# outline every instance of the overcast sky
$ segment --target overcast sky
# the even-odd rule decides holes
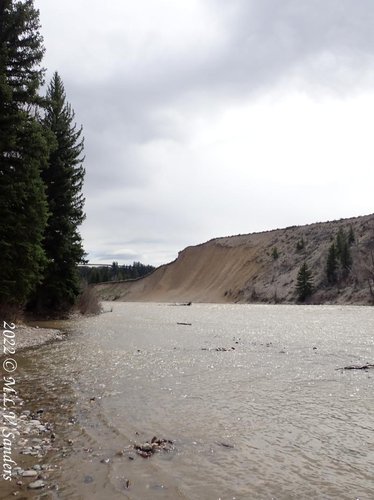
[[[64,81],[67,97],[84,129],[86,161],[85,193],[87,218],[81,229],[90,262],[142,263],[157,265],[173,260],[184,247],[216,237],[373,213],[374,156],[374,0],[136,0],[88,0],[34,0],[39,9],[46,51],[47,80],[56,69]]]

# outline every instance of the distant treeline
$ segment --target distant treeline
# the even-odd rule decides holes
[[[136,279],[151,273],[156,267],[149,265],[145,265],[139,262],[135,262],[131,265],[119,265],[118,262],[113,262],[111,266],[90,266],[88,265],[79,267],[81,277],[89,284],[111,281],[115,281],[132,279]]]

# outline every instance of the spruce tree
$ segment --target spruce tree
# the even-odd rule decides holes
[[[350,225],[348,236],[348,244],[351,245],[355,242],[355,234],[352,225]]]
[[[48,167],[42,173],[46,188],[48,205],[50,214],[45,234],[44,247],[48,261],[44,279],[36,294],[33,304],[39,311],[50,310],[57,312],[65,312],[73,305],[80,291],[80,280],[77,265],[82,262],[85,254],[83,249],[82,240],[77,227],[83,222],[85,215],[83,211],[84,201],[82,189],[85,172],[83,166],[83,147],[82,128],[78,128],[74,122],[74,113],[70,105],[67,101],[63,83],[60,77],[56,71],[47,89],[45,115],[42,122],[47,131],[53,134],[56,144],[56,148],[50,152]]]
[[[33,0],[18,1],[10,0],[0,0],[0,66],[1,70],[0,79],[0,102],[10,109],[24,109],[26,105],[35,105],[41,101],[38,93],[40,86],[43,82],[44,69],[40,67],[45,50],[42,37],[39,32],[40,28],[39,11],[35,9]]]
[[[335,243],[332,243],[329,249],[327,260],[326,269],[326,273],[328,282],[332,284],[337,282],[337,269],[338,265],[336,248]]]
[[[337,256],[340,262],[341,268],[341,274],[344,278],[348,273],[351,267],[352,263],[352,259],[350,249],[349,237],[341,227],[337,233],[336,240],[336,250]]]
[[[38,90],[43,81],[43,71],[40,66],[44,52],[42,39],[39,33],[39,12],[34,8],[32,0],[22,1],[0,0],[0,214],[0,307],[22,307],[41,279],[45,260],[42,241],[47,218],[47,208],[44,187],[41,177],[41,169],[45,168],[49,149],[48,139],[35,117],[40,100]]]
[[[304,302],[308,297],[312,295],[313,291],[313,283],[312,274],[307,265],[305,261],[299,270],[297,277],[297,283],[296,287],[297,295],[299,301]]]

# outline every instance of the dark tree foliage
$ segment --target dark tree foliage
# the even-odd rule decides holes
[[[51,310],[55,312],[68,310],[74,303],[80,291],[80,279],[77,265],[84,261],[84,252],[81,237],[78,231],[78,226],[83,222],[85,215],[83,210],[84,202],[82,189],[85,172],[83,165],[83,149],[82,128],[78,128],[74,122],[74,113],[69,103],[67,103],[63,83],[59,75],[55,72],[47,90],[45,113],[42,123],[45,128],[55,138],[55,148],[50,152],[48,168],[43,170],[42,175],[46,188],[48,206],[50,214],[45,234],[44,247],[48,261],[43,282],[39,287],[32,304],[38,311]]]
[[[273,247],[272,252],[272,256],[273,260],[277,260],[279,257],[279,253],[277,247],[275,247],[277,246]]]
[[[348,274],[352,264],[352,259],[350,249],[349,235],[347,235],[345,231],[341,228],[340,228],[337,234],[336,239],[336,248],[337,258],[339,259],[341,270],[341,276],[344,277]]]
[[[313,291],[313,283],[312,274],[308,267],[305,261],[299,270],[297,277],[297,282],[296,289],[298,300],[303,303],[308,297],[312,295]]]
[[[326,265],[326,275],[328,283],[332,284],[340,282],[343,279],[347,277],[351,269],[353,260],[352,259],[350,247],[355,240],[354,232],[351,225],[349,230],[347,233],[343,228],[339,228],[334,241],[329,248]]]
[[[116,262],[113,262],[111,266],[81,266],[80,269],[81,278],[85,280],[89,284],[110,281],[117,281],[140,278],[152,272],[156,268],[150,265],[145,265],[139,262],[135,262],[131,265],[120,265]]]
[[[0,0],[0,214],[0,306],[22,306],[41,279],[45,260],[42,242],[47,216],[47,208],[44,187],[41,177],[41,169],[45,168],[49,150],[48,137],[35,118],[40,100],[38,90],[43,80],[43,71],[40,66],[44,51],[41,37],[39,33],[39,14],[33,5],[33,1],[16,2],[8,0]]]
[[[332,284],[337,282],[337,276],[338,264],[337,255],[335,243],[332,243],[329,249],[326,266],[326,274],[328,282]]]
[[[350,225],[348,236],[348,244],[351,245],[355,242],[355,234],[352,225]]]
[[[303,250],[305,246],[305,242],[303,238],[301,238],[301,239],[297,241],[296,246],[296,250],[299,251]]]
[[[42,38],[39,32],[40,28],[39,11],[35,9],[33,0],[20,1],[0,0],[0,65],[1,69],[0,82],[0,102],[10,109],[25,109],[25,105],[35,105],[41,101],[38,93],[40,86],[43,82],[44,71],[40,66],[45,51]]]

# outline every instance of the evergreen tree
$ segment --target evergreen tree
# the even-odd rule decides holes
[[[349,237],[341,227],[337,233],[336,240],[336,250],[337,256],[340,262],[341,268],[341,273],[342,277],[346,276],[349,271],[352,264],[352,259],[350,250]]]
[[[349,272],[352,264],[352,258],[348,242],[347,239],[344,243],[340,252],[340,259],[342,270],[342,274],[345,275]]]
[[[120,279],[119,274],[119,267],[118,262],[114,261],[113,260],[111,267],[111,279],[112,281],[116,281],[116,280]]]
[[[44,279],[37,292],[33,305],[40,311],[47,309],[55,311],[65,312],[74,304],[80,290],[80,280],[77,265],[84,261],[84,252],[81,237],[78,231],[78,227],[83,221],[85,217],[83,210],[84,202],[82,189],[85,171],[82,164],[84,159],[82,155],[83,149],[82,128],[78,128],[74,122],[74,113],[70,105],[67,101],[63,83],[59,75],[55,72],[47,90],[45,115],[42,123],[47,130],[54,135],[56,146],[49,156],[49,164],[42,174],[46,187],[48,205],[50,214],[45,235],[44,247],[48,261]]]
[[[355,242],[355,234],[352,225],[350,225],[350,227],[348,235],[348,244],[351,245]]]
[[[296,250],[299,251],[303,250],[305,246],[305,242],[303,238],[299,239],[296,245]]]
[[[277,260],[279,257],[279,253],[277,247],[275,247],[277,246],[273,247],[272,252],[272,256],[273,260]]]
[[[44,187],[41,177],[41,169],[45,168],[49,149],[47,137],[35,118],[40,100],[38,90],[43,81],[43,71],[40,66],[44,51],[41,37],[39,33],[39,12],[34,8],[32,0],[22,1],[0,0],[0,214],[0,305],[21,307],[41,279],[45,260],[42,242],[47,216],[47,208]]]
[[[18,1],[10,0],[0,0],[0,102],[10,109],[24,109],[26,105],[34,105],[40,103],[40,98],[38,93],[40,86],[43,82],[44,70],[40,66],[45,51],[42,38],[39,32],[40,28],[39,11],[35,9],[33,0]]]
[[[333,242],[329,248],[328,256],[327,258],[326,271],[327,279],[329,283],[335,283],[337,280],[337,270],[338,266],[337,255],[335,244]]]
[[[297,277],[297,283],[296,287],[297,295],[299,301],[304,302],[308,297],[312,295],[313,291],[313,281],[311,272],[307,265],[305,261],[299,270]]]

